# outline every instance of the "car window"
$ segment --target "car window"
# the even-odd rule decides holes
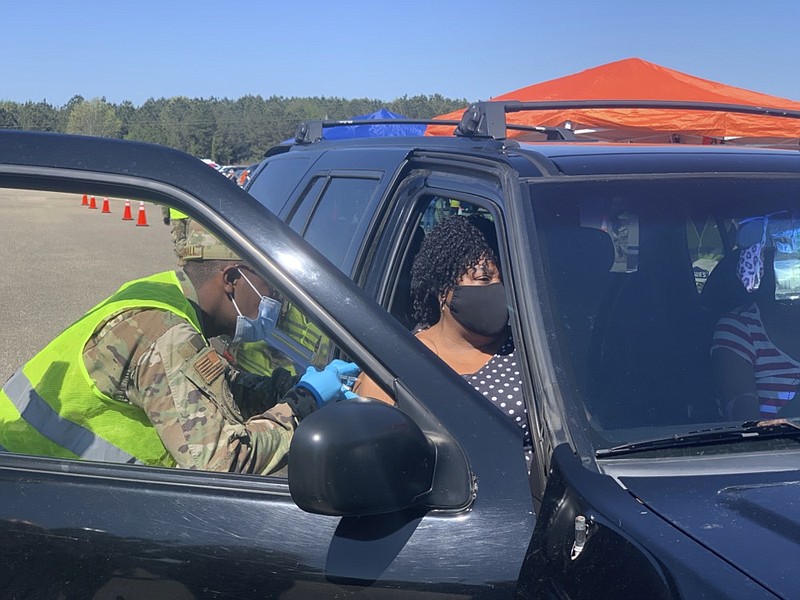
[[[354,235],[362,219],[369,217],[365,209],[378,183],[377,179],[346,177],[330,177],[314,209],[309,221],[303,230],[303,237],[336,265],[341,268],[350,248],[353,243],[360,244],[360,240],[354,240]]]
[[[245,371],[261,375],[271,375],[276,366],[284,368],[294,375],[302,374],[310,364],[323,369],[332,351],[330,339],[322,331],[316,323],[290,301],[283,298],[276,327],[266,341],[248,342],[227,346],[227,340],[223,342],[234,364]]]
[[[310,214],[315,205],[315,201],[319,196],[327,181],[327,177],[315,177],[301,195],[287,218],[287,222],[293,230],[302,235]]]
[[[309,158],[302,156],[290,156],[268,162],[259,170],[258,175],[252,179],[247,191],[274,213],[279,214],[293,189],[308,167]]]
[[[339,352],[313,316],[297,308],[279,284],[246,268],[246,264],[216,238],[211,246],[205,242],[208,231],[183,213],[136,199],[96,197],[62,193],[0,189],[0,209],[4,214],[3,256],[0,277],[15,284],[0,287],[0,298],[6,308],[0,333],[0,379],[4,384],[0,407],[0,449],[63,458],[133,462],[156,466],[172,466],[176,461],[151,449],[157,439],[147,437],[154,426],[159,436],[173,434],[177,429],[165,426],[172,418],[192,429],[202,430],[219,413],[233,425],[228,433],[209,427],[205,447],[235,442],[239,424],[273,409],[285,381],[288,386],[312,364],[322,369]],[[218,333],[207,338],[211,346],[205,347],[197,331],[213,331],[205,313],[197,311],[202,277],[214,278],[221,268],[243,264],[230,301],[248,310],[250,320],[267,304],[276,327],[256,342],[245,335],[240,342]],[[134,424],[140,440],[105,432],[116,426],[116,416]],[[122,452],[95,453],[84,440],[101,438]],[[16,431],[27,431],[38,442],[17,446]],[[177,404],[148,404],[159,395],[176,399]],[[236,403],[217,402],[228,393],[234,394]],[[192,416],[186,402],[195,406],[198,415]],[[270,468],[270,474],[282,476],[282,470]],[[213,457],[208,462],[210,470],[217,470]]]
[[[475,214],[479,214],[485,218],[493,220],[491,213],[487,210],[474,203],[468,201],[434,195],[425,195],[418,202],[418,206],[422,208],[422,215],[419,224],[427,234],[437,223],[453,215],[460,215],[465,216]]]
[[[415,201],[415,212],[409,222],[409,229],[401,238],[407,241],[400,251],[400,263],[396,270],[397,274],[390,286],[392,290],[388,302],[388,310],[393,316],[411,330],[416,326],[410,294],[411,274],[414,259],[425,237],[437,223],[451,216],[479,214],[491,221],[493,216],[485,209],[471,202],[429,194],[425,194]]]
[[[538,198],[531,206],[544,261],[547,293],[555,333],[552,342],[564,388],[584,410],[597,436],[597,443],[606,446],[638,439],[666,436],[688,428],[709,427],[734,419],[726,406],[732,401],[712,360],[721,346],[740,344],[733,340],[735,326],[759,305],[766,313],[779,308],[788,313],[799,294],[793,215],[800,214],[797,180],[721,178],[616,182],[574,182],[569,185],[532,182],[531,196]],[[797,393],[797,385],[787,384],[779,401],[761,399],[761,415],[784,408]],[[747,242],[735,239],[748,222]],[[757,359],[743,348],[738,356]],[[755,363],[756,380],[764,368]],[[759,416],[755,401],[750,408]]]
[[[687,241],[698,293],[702,293],[703,286],[711,273],[728,251],[732,248],[736,227],[735,219],[722,215],[701,215],[697,216],[690,215],[687,221]]]

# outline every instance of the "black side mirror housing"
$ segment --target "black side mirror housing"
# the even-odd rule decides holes
[[[288,473],[290,493],[295,503],[306,512],[339,516],[351,516],[389,513],[424,504],[423,499],[431,491],[436,461],[436,449],[413,420],[401,410],[374,399],[358,398],[328,405],[304,419],[295,432],[289,452]]]

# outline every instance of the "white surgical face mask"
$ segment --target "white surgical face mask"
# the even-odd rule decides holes
[[[230,298],[238,314],[235,332],[230,343],[265,341],[276,327],[282,303],[272,298],[261,295],[249,279],[240,271],[243,278],[251,287],[255,293],[261,297],[258,310],[258,314],[255,319],[243,315],[239,309],[233,297]]]

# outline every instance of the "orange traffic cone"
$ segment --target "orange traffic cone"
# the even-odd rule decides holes
[[[106,196],[103,201],[102,209],[101,213],[111,214],[109,200]]]
[[[125,203],[124,206],[124,210],[122,220],[133,220],[131,207],[130,200],[125,199]]]
[[[81,206],[88,206],[89,204],[88,197],[85,193],[82,197],[82,201]]]
[[[89,208],[92,209],[97,209],[95,196],[91,196],[90,199]]]
[[[139,204],[138,219],[136,225],[139,226],[148,226],[145,209],[143,200]]]

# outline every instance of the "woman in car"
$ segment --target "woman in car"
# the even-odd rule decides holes
[[[530,461],[531,440],[521,382],[520,369],[514,354],[514,347],[508,324],[508,305],[499,265],[497,240],[494,224],[483,216],[452,216],[438,223],[426,236],[413,263],[411,286],[417,338],[449,366],[463,377],[525,432],[526,459]],[[352,390],[359,395],[392,402],[385,392],[363,373]]]

